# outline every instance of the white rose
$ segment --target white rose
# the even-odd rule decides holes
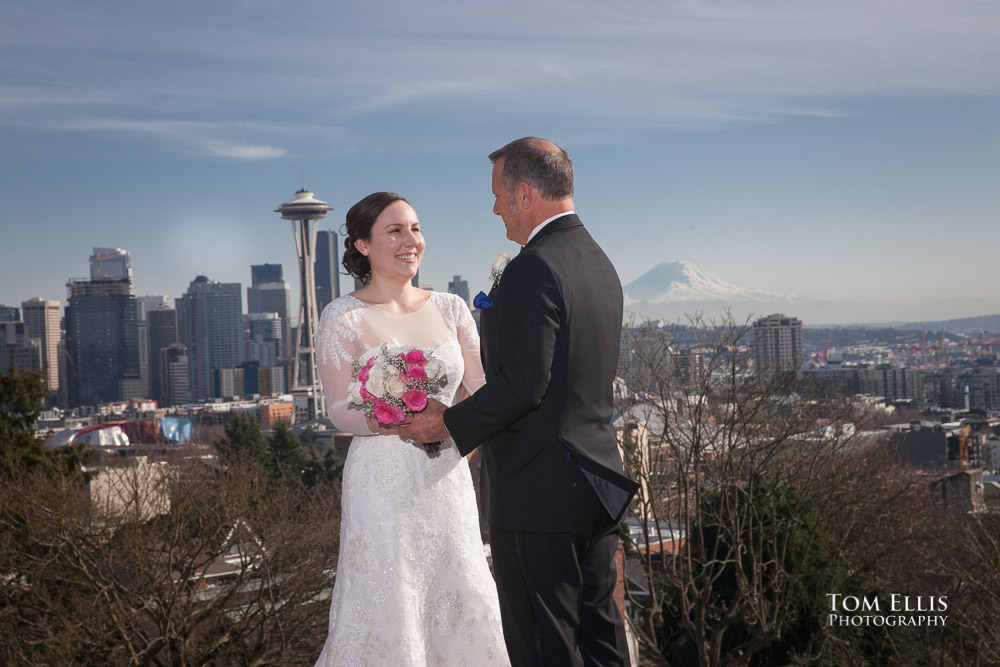
[[[383,379],[387,377],[390,378],[394,378],[399,376],[401,372],[398,368],[392,365],[386,365],[383,369]]]
[[[376,362],[373,366],[369,371],[369,380],[375,378],[381,381],[384,377],[384,368],[383,364]]]
[[[491,267],[491,273],[498,274],[504,270],[510,261],[510,256],[505,251],[499,251]]]
[[[442,362],[436,359],[430,359],[424,367],[425,372],[430,380],[436,380],[444,376],[445,368]]]
[[[376,377],[370,376],[365,386],[368,392],[377,397],[382,397],[384,393],[385,388],[381,377]]]
[[[360,393],[361,386],[362,386],[360,381],[353,381],[348,386],[348,399],[355,404],[362,404],[363,400]]]
[[[402,397],[407,390],[407,386],[405,382],[397,377],[390,380],[386,385],[386,389],[391,396],[398,399]]]

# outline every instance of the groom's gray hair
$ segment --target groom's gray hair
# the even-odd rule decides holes
[[[490,160],[494,165],[500,158],[504,160],[501,181],[508,192],[512,192],[521,181],[527,183],[537,190],[547,200],[562,200],[573,196],[574,188],[573,165],[566,151],[553,143],[541,138],[525,137],[513,141],[489,155]]]

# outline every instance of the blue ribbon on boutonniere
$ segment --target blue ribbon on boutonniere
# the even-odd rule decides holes
[[[484,292],[480,291],[475,297],[473,303],[476,308],[481,309],[489,309],[493,307],[493,299],[488,296]]]

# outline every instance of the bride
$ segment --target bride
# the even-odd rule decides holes
[[[405,198],[385,191],[365,197],[347,212],[344,267],[365,286],[328,304],[322,315],[318,333],[319,370],[332,422],[339,429],[355,434],[344,466],[340,551],[330,611],[329,634],[316,666],[359,665],[509,665],[503,638],[496,589],[483,552],[476,502],[468,465],[449,439],[434,453],[400,438],[396,429],[379,423],[347,398],[354,359],[366,360],[379,353],[381,344],[419,347],[444,363],[448,381],[439,398],[448,405],[455,401],[460,384],[469,395],[484,384],[477,330],[466,303],[455,295],[427,291],[411,286],[425,248],[417,215]]]

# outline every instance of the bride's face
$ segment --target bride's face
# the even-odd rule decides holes
[[[396,201],[385,208],[372,225],[370,239],[357,241],[356,245],[360,251],[368,257],[371,266],[373,278],[381,276],[385,279],[411,279],[417,272],[423,254],[425,243],[420,230],[420,223],[414,209],[406,202]]]

